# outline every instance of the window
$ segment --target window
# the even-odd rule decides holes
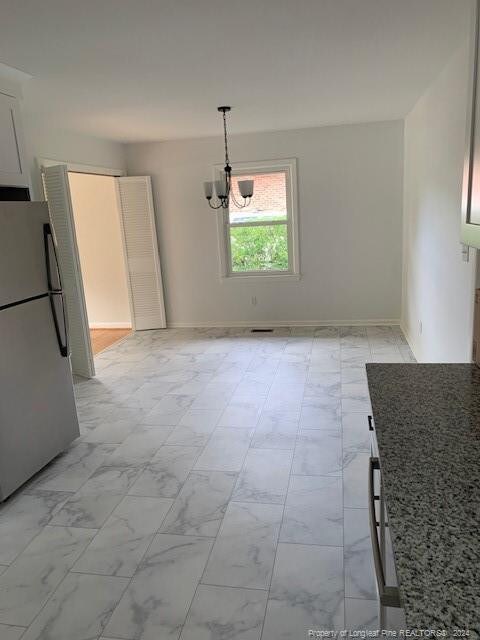
[[[239,209],[231,199],[229,210],[224,212],[221,225],[222,275],[228,277],[263,276],[298,277],[298,238],[295,185],[296,175],[296,164],[294,159],[281,161],[236,165],[232,177],[232,188],[237,201],[242,201],[237,184],[239,180],[254,179],[254,195],[248,207]]]

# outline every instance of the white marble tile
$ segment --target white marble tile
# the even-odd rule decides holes
[[[343,442],[344,451],[370,451],[371,439],[370,432],[368,426],[367,417],[362,413],[354,413],[342,412]]]
[[[384,338],[375,338],[369,339],[369,344],[372,355],[387,353],[394,353],[398,354],[398,348],[396,339],[394,335]]]
[[[368,451],[359,451],[345,449],[343,457],[344,500],[344,506],[354,508],[368,508],[368,462],[370,454]]]
[[[255,382],[251,380],[244,379],[243,376],[235,390],[232,399],[239,398],[249,399],[258,398],[266,398],[269,392],[271,386],[271,382]]]
[[[288,491],[280,537],[281,542],[338,546],[343,546],[343,512],[342,479],[338,477],[312,476],[292,476]]]
[[[351,334],[346,336],[341,336],[340,341],[341,350],[361,349],[365,350],[369,350],[370,344],[366,334],[358,335]]]
[[[105,460],[115,449],[117,445],[99,444],[84,442],[79,442],[71,446],[67,451],[56,458],[39,473],[33,480],[30,486],[40,489],[54,491],[68,491],[75,492],[85,483],[95,470],[101,466]]]
[[[50,596],[97,532],[96,530],[80,529],[46,526],[32,541],[26,548],[0,577],[0,623],[21,626],[28,626],[40,611]]]
[[[293,452],[286,450],[269,450],[252,448],[247,454],[243,468],[239,476],[232,496],[232,500],[243,502],[253,502],[283,504],[285,500],[289,481]]]
[[[113,510],[122,499],[141,472],[141,468],[121,467],[100,467],[92,476],[82,488],[70,498],[52,519],[51,524],[66,526],[93,528],[101,527]]]
[[[64,492],[54,491],[50,492],[44,491],[37,491],[32,494],[18,494],[12,497],[0,506],[0,563],[9,564],[23,551],[32,540],[50,520],[55,513],[59,510],[72,494]]]
[[[268,589],[275,557],[275,552],[283,510],[283,506],[277,505],[230,502],[204,574],[202,578],[202,583],[208,584],[259,589]]]
[[[261,378],[271,380],[272,376],[276,373],[281,361],[277,358],[259,355],[258,354],[250,363],[247,369],[247,373],[257,375],[259,380]],[[247,375],[247,379],[253,380],[255,378]]]
[[[198,587],[181,635],[180,640],[260,640],[267,599],[267,591],[262,591],[236,588],[211,586],[202,584]]]
[[[25,627],[9,626],[0,624],[0,638],[3,640],[20,640],[20,639],[25,631]]]
[[[183,486],[172,507],[166,517],[160,530],[165,533],[176,533],[186,535],[216,536],[221,523],[236,480],[236,475],[231,473],[201,471],[203,472],[192,472]]]
[[[93,443],[120,444],[135,430],[137,424],[136,421],[128,420],[114,420],[112,421],[103,421],[96,426],[83,436],[81,441]]]
[[[92,640],[101,635],[105,625],[127,586],[129,581],[127,578],[87,575],[70,573],[64,580],[23,636],[22,640],[84,640]]]
[[[170,535],[157,535],[149,549],[146,556],[114,612],[105,630],[105,636],[127,639],[158,640],[162,639],[176,640],[179,636],[211,549],[212,541],[206,538]]]
[[[143,470],[138,478],[129,490],[130,495],[170,498],[175,498],[183,485],[195,463],[201,451],[199,447],[193,447],[170,445],[164,445],[157,453],[149,464]]]
[[[333,326],[321,326],[315,328],[314,333],[315,341],[320,341],[320,342],[324,341],[328,342],[333,340],[338,341],[340,336],[340,331],[339,327]]]
[[[116,448],[114,452],[105,459],[104,466],[129,467],[135,467],[142,466],[149,462],[160,448],[172,431],[173,427],[167,427],[145,428],[139,427],[126,438],[121,445]]]
[[[148,411],[138,407],[130,407],[123,405],[123,399],[126,394],[120,394],[114,410],[109,415],[109,420],[116,422],[129,422],[137,426],[143,421],[148,413]]]
[[[205,448],[201,454],[195,466],[195,470],[211,470],[236,472],[240,471],[250,444],[253,431],[245,429],[225,428],[216,428],[212,434]]]
[[[371,411],[370,401],[368,387],[366,383],[346,383],[342,382],[342,412],[358,412],[367,414],[372,412]]]
[[[366,366],[361,366],[355,367],[356,366],[347,367],[349,366],[342,368],[341,373],[341,378],[342,382],[347,384],[350,383],[367,384]]]
[[[340,400],[326,396],[319,398],[306,398],[302,405],[300,421],[300,427],[303,429],[339,429],[341,425],[340,420],[341,413],[340,408]]]
[[[295,447],[296,437],[299,427],[299,412],[291,412],[287,413],[279,411],[269,411],[267,410],[262,412],[260,419],[251,442],[251,447],[263,449],[292,449]]]
[[[150,424],[176,426],[177,425],[192,403],[194,399],[190,396],[183,395],[165,395],[146,415],[145,422]]]
[[[79,420],[83,422],[86,421],[107,421],[110,413],[115,409],[115,405],[113,402],[101,400],[91,401],[87,400],[85,403],[77,402],[77,409]]]
[[[409,363],[415,363],[416,359],[412,351],[408,345],[400,345],[399,348],[400,355],[402,356],[404,362]]]
[[[307,430],[305,431],[300,431],[297,437],[297,441],[292,468],[292,473],[296,475],[342,475],[342,450],[340,430],[333,431],[329,430]]]
[[[312,376],[317,376],[323,373],[334,373],[340,371],[340,351],[334,350],[328,350],[330,351],[317,352],[312,356],[307,378],[308,379]]]
[[[411,358],[407,345],[398,329],[387,327],[281,328],[262,336],[243,329],[174,329],[137,333],[97,358],[97,379],[75,383],[83,437],[0,509],[0,577],[13,583],[1,606],[21,611],[29,593],[37,603],[65,572],[61,546],[31,564],[31,579],[21,584],[24,601],[18,591],[13,569],[28,561],[27,545],[33,546],[49,529],[70,530],[54,523],[76,524],[74,531],[89,536],[88,527],[102,527],[33,622],[26,640],[161,640],[177,640],[183,629],[183,640],[259,640],[267,589],[198,584],[227,509],[242,505],[251,515],[232,530],[232,543],[221,548],[222,532],[215,553],[219,579],[255,585],[267,557],[269,524],[261,521],[271,509],[283,511],[287,462],[295,451],[290,480],[274,575],[263,640],[299,640],[307,626],[322,630],[344,624],[353,628],[373,626],[375,595],[365,496],[366,480],[362,456],[368,456],[369,437],[364,404],[367,397],[365,361]],[[98,601],[109,596],[109,584],[126,586],[133,573],[129,596],[117,610],[111,628],[103,629],[113,608]],[[190,562],[180,547],[196,539],[206,547],[202,563],[193,572],[181,562]],[[177,539],[178,549],[142,569],[157,539]],[[342,474],[345,505],[363,507],[345,509],[345,584],[341,575],[341,559],[332,559],[342,544]],[[339,399],[343,399],[342,428],[324,429]],[[0,627],[1,640],[6,633],[23,634],[23,625]],[[44,567],[53,567],[37,589]],[[342,600],[344,583],[347,593],[344,622]],[[258,499],[276,501],[275,505],[250,501]],[[72,594],[62,592],[71,581]],[[196,596],[183,627],[196,587]],[[334,585],[340,572],[340,588]]]
[[[404,361],[402,355],[398,349],[394,349],[373,354],[369,357],[368,362],[375,363],[403,363]]]
[[[173,430],[167,439],[166,444],[204,447],[217,424],[222,412],[218,410],[189,410],[183,417],[178,425]]]
[[[173,500],[157,498],[139,497],[132,497],[128,496],[121,501],[74,566],[72,570],[77,572],[128,577],[133,576],[144,554],[172,504]]]
[[[273,383],[265,404],[264,409],[268,411],[295,412],[300,411],[304,395],[305,385],[303,382],[288,383],[281,380]]]
[[[344,509],[344,551],[345,573],[345,597],[375,600],[377,595],[373,564],[372,546],[369,527],[368,514],[368,509]]]
[[[348,631],[377,631],[379,628],[379,603],[375,600],[368,600],[349,598],[345,598],[345,626]]]
[[[260,401],[244,400],[230,401],[220,417],[218,424],[219,427],[236,428],[250,429],[255,427],[258,422],[260,416],[263,399],[258,400]]]
[[[200,410],[224,410],[228,404],[234,391],[230,389],[227,390],[219,388],[217,391],[211,388],[205,390],[195,398],[191,406],[191,409]]]
[[[207,395],[215,395],[222,399],[230,399],[238,386],[238,382],[236,381],[227,380],[222,377],[218,378],[214,378],[205,386],[204,393]]]
[[[321,374],[309,374],[307,382],[305,386],[304,398],[320,398],[325,397],[340,398],[341,383],[341,377],[340,373],[325,373]]]
[[[298,362],[294,363],[281,361],[275,373],[275,381],[278,381],[294,383],[302,383],[306,382],[309,365],[305,362]]]
[[[347,325],[339,327],[339,334],[341,339],[358,338],[367,338],[367,328],[363,326],[353,325],[348,326]],[[380,326],[379,324],[375,326]]]
[[[155,382],[146,382],[143,384],[126,399],[124,400],[124,404],[129,407],[139,407],[146,411],[150,410],[166,395],[172,391],[177,385],[176,383],[161,381]]]
[[[285,544],[280,543],[278,547],[274,571],[267,608],[262,640],[293,640],[307,638],[309,630],[339,630],[344,628],[344,597],[342,549],[338,547],[326,547],[310,545]]]

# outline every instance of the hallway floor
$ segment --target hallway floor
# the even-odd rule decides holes
[[[93,355],[96,355],[105,349],[111,346],[128,335],[132,332],[132,328],[116,329],[93,329],[89,329]]]
[[[309,630],[378,629],[377,606],[367,516],[368,413],[370,409],[364,364],[369,361],[412,361],[411,353],[398,327],[275,329],[273,333],[254,334],[244,329],[168,330],[136,333],[96,356],[97,378],[75,383],[82,438],[0,508],[0,639],[5,640],[100,640],[305,640]]]

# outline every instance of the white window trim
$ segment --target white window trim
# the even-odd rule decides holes
[[[297,182],[297,158],[288,158],[286,159],[235,163],[231,175],[263,173],[278,171],[285,171],[287,175],[287,211],[288,247],[290,267],[288,271],[232,272],[231,267],[228,214],[228,210],[219,209],[217,213],[217,229],[219,256],[220,276],[222,281],[233,281],[258,280],[267,281],[300,280],[300,261],[299,238]],[[213,179],[216,180],[223,169],[223,165],[217,163],[213,170]]]

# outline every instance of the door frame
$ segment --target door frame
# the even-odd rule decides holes
[[[65,160],[58,160],[47,158],[37,157],[36,160],[40,181],[43,191],[42,174],[42,169],[45,167],[60,165],[66,165],[68,172],[85,173],[89,174],[102,175],[114,177],[123,177],[127,175],[124,169],[78,163]]]
[[[56,160],[49,158],[36,157],[36,162],[43,198],[47,201],[42,175],[44,169],[53,166],[64,165],[68,174],[69,172],[118,178],[119,177],[126,177],[126,171],[121,169],[78,163],[62,160]],[[125,241],[123,231],[123,224],[118,197],[118,185],[115,186],[118,221],[120,227],[122,243],[122,252],[124,261],[125,277],[127,286],[130,315],[131,329],[135,331],[131,285],[128,275],[128,267],[125,248]],[[83,284],[83,274],[80,261],[79,264],[79,273]],[[75,219],[71,220],[75,226]],[[87,312],[87,320],[88,318],[88,309]]]

